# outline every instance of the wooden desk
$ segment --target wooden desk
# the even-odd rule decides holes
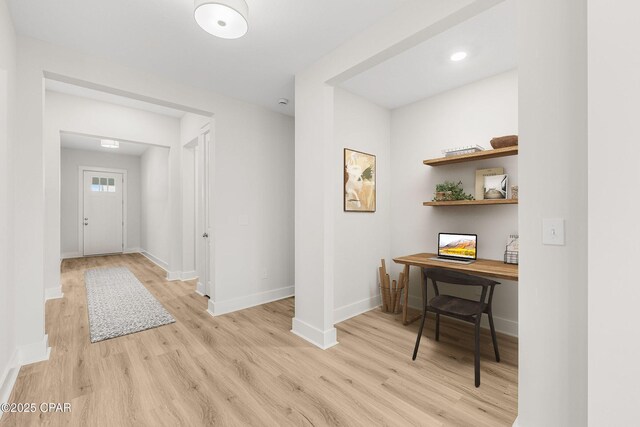
[[[509,280],[518,281],[518,266],[513,264],[506,264],[501,261],[495,260],[479,259],[470,264],[462,264],[446,262],[430,259],[438,255],[430,253],[421,253],[412,255],[399,257],[393,259],[394,263],[405,265],[406,271],[411,266],[422,268],[443,268],[465,272],[471,274]],[[407,277],[405,283],[405,289],[402,319],[405,325],[421,317],[421,315],[410,320],[408,318],[408,304],[409,284],[408,275],[404,275]],[[421,273],[421,284],[424,280],[424,276]]]

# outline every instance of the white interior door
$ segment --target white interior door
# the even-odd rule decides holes
[[[123,192],[124,183],[123,174],[85,170],[83,184],[83,252],[84,256],[91,255],[118,253],[123,253],[123,207],[124,203]]]
[[[199,281],[198,287],[206,296],[213,297],[213,292],[212,279],[213,275],[212,268],[212,260],[213,254],[211,242],[212,242],[212,236],[210,208],[210,191],[211,187],[210,182],[210,172],[209,163],[210,149],[209,134],[208,132],[200,136],[196,150],[196,173],[197,177],[196,218],[196,268],[198,273]]]

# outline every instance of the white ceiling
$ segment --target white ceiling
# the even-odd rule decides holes
[[[517,67],[517,29],[516,0],[506,1],[440,34],[405,52],[364,72],[345,82],[341,86],[352,92],[390,109],[397,108],[437,94]],[[458,51],[467,51],[467,59],[457,62],[450,61],[451,54]]]
[[[45,86],[46,90],[82,97],[136,109],[177,118],[181,118],[186,112],[179,110],[126,97],[108,93],[58,81],[45,79]]]
[[[118,149],[113,149],[101,147],[100,142],[100,138],[89,136],[67,133],[61,133],[61,147],[89,151],[96,151],[105,153],[141,156],[151,145],[139,143],[119,141],[120,144]]]
[[[249,31],[245,37],[235,40],[223,40],[210,35],[198,27],[193,17],[193,0],[151,0],[143,1],[121,0],[9,0],[10,9],[18,33],[87,53],[103,57],[178,81],[211,90],[293,115],[293,102],[284,108],[278,105],[278,98],[294,99],[294,75],[403,4],[406,0],[247,0],[249,8]]]

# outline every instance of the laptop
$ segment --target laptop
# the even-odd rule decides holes
[[[477,258],[477,235],[473,234],[439,233],[438,238],[438,256],[430,259],[441,261],[468,264],[473,263]]]

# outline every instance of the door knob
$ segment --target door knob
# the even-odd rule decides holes
[[[85,217],[84,220],[87,221],[89,219]]]
[[[208,233],[204,232],[206,233],[203,233],[202,237],[204,238],[208,238],[209,237]]]
[[[87,226],[88,224],[88,222],[85,222],[84,225]]]

